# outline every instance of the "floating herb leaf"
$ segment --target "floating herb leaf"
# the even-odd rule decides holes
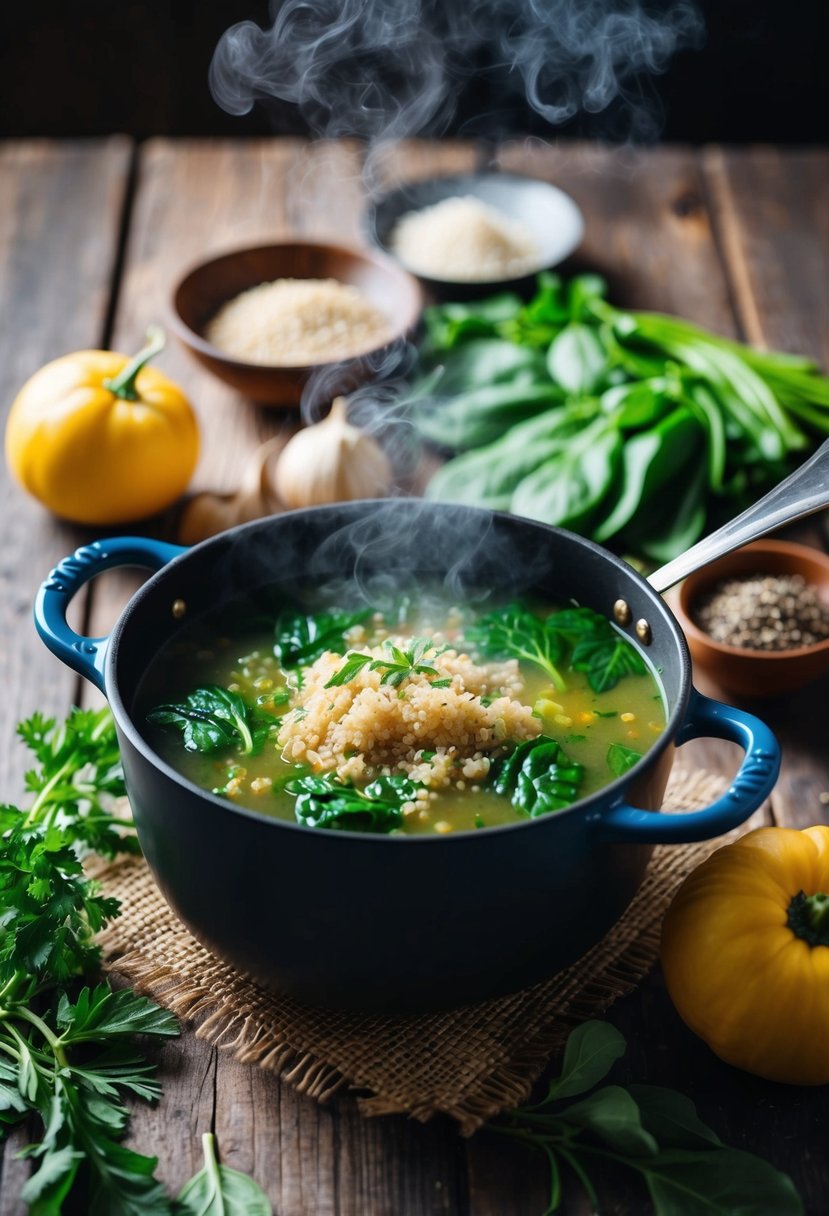
[[[585,771],[583,766],[569,758],[557,742],[542,735],[537,738],[523,742],[506,758],[498,761],[491,767],[491,778],[496,792],[510,797],[514,806],[523,810],[533,818],[565,808],[577,800]]]
[[[349,682],[367,666],[369,670],[382,672],[381,683],[397,688],[407,679],[416,674],[422,674],[428,676],[433,687],[439,688],[448,687],[452,679],[430,680],[441,673],[434,667],[422,661],[431,650],[433,659],[442,653],[445,647],[437,648],[429,638],[417,637],[412,639],[409,649],[403,650],[387,640],[384,644],[390,657],[377,659],[370,654],[351,652],[347,654],[345,663],[331,677],[324,687],[339,686]]]
[[[617,776],[621,776],[634,766],[641,758],[642,754],[619,743],[612,743],[608,749],[606,759],[609,769]]]
[[[416,798],[419,785],[403,775],[381,776],[360,789],[343,783],[331,774],[305,775],[290,779],[283,787],[287,792],[296,795],[295,814],[297,821],[311,827],[379,833],[389,833],[401,825],[403,816],[402,807]]]
[[[564,691],[566,684],[558,668],[565,655],[564,639],[559,631],[550,626],[555,614],[543,620],[519,601],[497,608],[482,616],[464,632],[466,641],[477,648],[485,658],[518,658],[537,666],[546,673],[559,691]]]
[[[274,654],[284,668],[288,669],[310,665],[325,652],[344,653],[346,647],[344,639],[346,633],[369,617],[371,608],[352,612],[338,612],[315,614],[306,614],[292,610],[284,610],[278,617],[275,624]]]
[[[240,695],[215,684],[194,689],[182,702],[160,705],[146,716],[150,723],[180,730],[185,750],[209,753],[233,746],[246,755],[257,754],[274,724],[273,718],[255,708],[249,707]]]

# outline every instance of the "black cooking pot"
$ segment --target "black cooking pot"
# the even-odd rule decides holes
[[[37,630],[55,654],[106,692],[117,728],[129,795],[143,852],[167,901],[207,947],[272,988],[311,1004],[358,1009],[413,1012],[477,1001],[525,986],[571,963],[601,938],[626,908],[642,879],[654,842],[681,843],[720,835],[745,820],[770,792],[779,770],[779,748],[771,732],[753,716],[702,697],[692,688],[686,639],[664,601],[630,566],[585,539],[520,518],[450,505],[399,500],[335,505],[276,516],[233,529],[188,550],[144,538],[107,539],[83,547],[57,567],[40,590],[36,607]],[[255,597],[274,585],[316,586],[342,578],[370,597],[377,584],[394,587],[441,580],[460,601],[488,590],[502,597],[533,591],[552,603],[574,600],[618,620],[651,665],[664,690],[669,715],[666,731],[631,771],[569,809],[522,823],[441,837],[374,836],[315,829],[267,817],[206,792],[172,769],[150,746],[135,698],[142,677],[160,649],[187,621],[245,595]],[[733,740],[747,752],[729,792],[705,809],[685,814],[658,814],[676,746],[702,734]],[[101,571],[126,564],[158,569],[130,601],[109,638],[80,638],[66,624],[66,608],[78,588]]]

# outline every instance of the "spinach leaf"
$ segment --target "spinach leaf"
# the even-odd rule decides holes
[[[654,1157],[658,1152],[658,1142],[642,1125],[641,1116],[637,1103],[627,1090],[619,1086],[607,1086],[594,1092],[579,1102],[567,1107],[566,1120],[569,1125],[589,1134],[609,1149],[633,1157]]]
[[[273,718],[267,715],[260,716],[255,709],[250,708],[240,695],[216,685],[209,685],[192,690],[182,702],[161,705],[147,715],[148,721],[157,725],[171,727],[180,731],[185,750],[209,753],[235,745],[243,754],[252,755],[260,750],[273,724]]]
[[[475,388],[505,383],[547,381],[545,359],[538,352],[502,339],[481,338],[470,340],[440,355],[436,376],[430,376],[428,395],[446,397]],[[414,395],[419,396],[417,382],[413,388]]]
[[[437,470],[427,486],[426,496],[432,499],[488,506],[492,509],[509,508],[511,494],[525,478],[546,461],[566,450],[570,440],[583,426],[583,418],[574,418],[569,411],[553,408],[532,419],[513,425],[503,436],[488,444],[449,460]]]
[[[676,477],[677,468],[694,458],[701,448],[704,436],[698,420],[687,407],[680,407],[650,430],[635,435],[625,446],[623,460],[623,479],[621,493],[613,509],[594,530],[594,539],[604,542],[625,527],[656,491]]]
[[[416,421],[421,435],[435,445],[454,450],[462,450],[482,446],[499,438],[506,428],[534,417],[561,403],[563,394],[560,389],[549,380],[535,381],[522,377],[513,382],[480,386],[458,394],[448,401],[433,403],[427,407],[421,407],[416,414]]]
[[[220,1165],[216,1157],[214,1135],[205,1132],[202,1137],[204,1168],[190,1180],[179,1194],[175,1209],[175,1216],[272,1216],[272,1207],[264,1192],[252,1178],[226,1166]]]
[[[547,365],[551,378],[567,392],[576,396],[582,396],[595,392],[604,378],[608,369],[608,354],[595,327],[574,321],[564,328],[553,341],[548,354]]]
[[[554,615],[542,620],[521,603],[516,602],[486,613],[465,630],[465,640],[476,648],[486,658],[519,658],[540,667],[560,692],[567,686],[558,668],[565,654],[565,647],[561,632],[549,626]]]
[[[597,423],[584,429],[578,437],[561,445],[558,453],[521,481],[510,499],[510,510],[514,513],[555,526],[582,530],[587,521],[593,517],[617,479],[623,446],[622,439],[615,427],[609,427],[604,419],[598,419]]]
[[[584,777],[584,766],[569,758],[557,742],[543,735],[522,743],[507,757],[494,763],[490,771],[490,777],[496,792],[510,797],[513,804],[534,818],[567,807],[577,800]]]
[[[628,1089],[639,1107],[643,1126],[665,1146],[689,1149],[722,1147],[722,1143],[715,1133],[700,1120],[693,1102],[684,1095],[668,1088],[644,1084],[631,1084]]]
[[[593,1212],[601,1209],[592,1171],[604,1162],[638,1173],[650,1195],[655,1216],[786,1216],[803,1216],[804,1209],[791,1179],[757,1156],[723,1146],[714,1132],[700,1120],[692,1103],[677,1091],[647,1085],[607,1086],[567,1106],[561,1100],[586,1091],[603,1078],[624,1049],[624,1038],[606,1023],[590,1022],[571,1032],[561,1076],[541,1102],[505,1112],[488,1128],[543,1154],[550,1171],[550,1203],[544,1216],[559,1211],[562,1195],[562,1167],[568,1167],[585,1193]]]
[[[571,658],[572,669],[586,673],[589,686],[596,692],[604,692],[613,688],[625,675],[641,675],[647,671],[644,661],[632,643],[623,635],[617,632],[607,619],[594,613],[594,620],[583,636],[576,641]]]
[[[427,353],[437,350],[449,350],[460,342],[471,338],[499,336],[499,326],[514,319],[521,312],[522,304],[520,297],[511,293],[502,293],[489,298],[471,303],[449,303],[425,309],[423,316],[426,332],[425,349]]]
[[[612,743],[608,749],[606,760],[608,766],[615,776],[621,776],[634,766],[641,758],[642,754],[619,743]]]
[[[286,782],[283,788],[289,793],[296,795],[295,814],[297,821],[311,827],[379,833],[388,833],[399,827],[403,820],[402,807],[416,798],[419,785],[403,775],[394,775],[377,778],[361,789],[341,782],[331,774],[298,776]]]
[[[284,668],[292,668],[310,665],[325,652],[344,653],[347,648],[343,636],[356,625],[366,620],[371,615],[371,608],[356,611],[324,613],[313,615],[285,609],[278,617],[275,624],[274,654]]]
[[[567,1098],[587,1092],[606,1076],[615,1061],[625,1054],[625,1040],[621,1033],[609,1023],[598,1020],[589,1020],[576,1027],[568,1036],[559,1077],[551,1082],[544,1103]]]

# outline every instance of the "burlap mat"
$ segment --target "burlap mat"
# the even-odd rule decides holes
[[[236,1058],[274,1071],[301,1092],[323,1102],[344,1085],[361,1092],[360,1105],[365,1114],[407,1113],[423,1121],[440,1112],[454,1117],[467,1135],[502,1109],[523,1102],[540,1072],[573,1026],[606,1010],[617,998],[631,991],[656,961],[662,915],[680,882],[720,841],[657,849],[640,890],[627,912],[602,941],[570,968],[524,991],[479,1005],[436,1015],[401,1018],[378,1017],[313,1010],[266,991],[207,952],[171,914],[141,858],[121,859],[99,873],[106,892],[122,900],[123,913],[101,937],[107,966],[181,1018],[197,1023],[197,1036],[232,1052]],[[723,780],[704,771],[674,770],[663,809],[677,811],[697,808],[717,798],[725,786]]]

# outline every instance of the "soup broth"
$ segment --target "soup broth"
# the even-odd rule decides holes
[[[307,613],[305,609],[281,611],[274,623],[231,630],[206,621],[187,628],[155,659],[139,694],[140,717],[148,719],[147,736],[160,755],[194,783],[237,804],[274,817],[317,827],[414,835],[471,831],[552,813],[602,788],[635,764],[665,728],[664,702],[658,683],[628,639],[591,610],[571,606],[551,612],[514,604],[488,610],[405,605],[390,612]]]

